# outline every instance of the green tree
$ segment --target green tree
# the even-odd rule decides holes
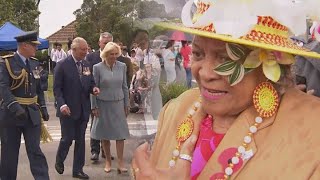
[[[157,36],[165,34],[168,30],[169,29],[158,26],[154,26],[148,31],[149,33],[149,39],[153,39]]]
[[[159,2],[153,1],[140,1],[138,7],[139,7],[138,12],[138,16],[140,19],[145,18],[167,18],[167,15],[165,10],[165,6],[162,4],[157,3]]]
[[[135,2],[140,0],[84,0],[81,9],[76,10],[74,13],[76,17],[78,23],[76,27],[77,32],[79,36],[85,37],[88,42],[92,47],[97,48],[97,43],[100,33],[106,31],[112,33],[115,39],[119,39],[125,44],[129,44],[131,40],[131,36],[133,31],[133,21],[135,14]]]
[[[97,42],[99,37],[99,34],[106,31],[112,33],[115,40],[119,40],[123,42],[124,45],[130,46],[132,41],[134,32],[141,24],[146,23],[140,19],[142,18],[155,17],[166,17],[164,5],[158,3],[154,1],[130,0],[84,0],[81,8],[75,11],[76,18],[78,23],[76,27],[76,30],[79,36],[84,37],[93,48],[96,49],[98,48]]]
[[[78,35],[82,37],[85,37],[87,41],[93,48],[97,48],[96,44],[99,35],[97,34],[100,32],[99,23],[99,17],[100,12],[98,12],[98,8],[101,4],[101,0],[84,0],[81,9],[76,10],[74,13],[76,16],[77,21],[76,30]]]
[[[32,0],[22,0],[24,1],[18,0],[0,0],[0,10],[1,8],[0,15],[0,23],[1,25],[8,21],[12,22],[14,24],[22,29],[22,30],[27,31],[34,30],[38,28],[38,26],[37,19],[40,13],[37,6],[38,1]]]

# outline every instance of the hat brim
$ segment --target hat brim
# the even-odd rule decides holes
[[[309,50],[307,49],[302,49],[301,47],[301,50],[283,46],[281,46],[273,44],[268,44],[260,42],[257,42],[239,38],[234,38],[230,36],[226,35],[218,34],[212,32],[191,28],[189,28],[184,26],[180,23],[174,23],[163,22],[156,24],[161,27],[165,28],[177,30],[195,35],[200,36],[206,37],[223,41],[227,42],[240,44],[250,46],[266,49],[284,52],[291,54],[314,58],[319,58],[320,60],[320,54]],[[288,41],[292,41],[290,40],[288,39]],[[292,43],[294,42],[289,42]]]
[[[29,41],[34,44],[40,45],[42,43],[39,41]]]

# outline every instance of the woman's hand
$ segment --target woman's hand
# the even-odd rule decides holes
[[[100,89],[98,87],[94,87],[93,90],[93,95],[96,96],[100,93]]]
[[[148,150],[149,144],[145,143],[137,148],[134,154],[134,157],[132,161],[133,177],[138,180],[155,180],[153,179],[162,180],[188,180],[192,177],[190,177],[191,166],[191,162],[187,160],[179,158],[176,162],[175,166],[171,168],[163,169],[154,168],[149,160],[149,154]],[[183,145],[180,152],[180,155],[188,155],[192,156],[197,139],[197,135],[192,135]]]
[[[71,112],[68,106],[66,105],[60,109],[61,113],[66,116],[70,116],[71,114]]]
[[[95,117],[99,117],[99,109],[98,108],[94,108],[93,110],[92,108],[92,112]]]
[[[305,84],[300,84],[295,86],[297,87],[296,88],[302,91],[307,93],[309,95],[313,95],[314,93],[314,89],[313,89],[306,91],[306,87],[307,88]]]

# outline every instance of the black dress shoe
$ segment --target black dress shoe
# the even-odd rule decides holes
[[[56,170],[59,174],[63,174],[64,170],[64,165],[65,164],[56,162],[55,164],[55,168]]]
[[[99,159],[99,155],[95,153],[93,155],[92,153],[91,160],[96,161],[100,160]]]
[[[83,172],[73,173],[73,177],[75,178],[82,179],[89,179],[89,176],[82,171]]]

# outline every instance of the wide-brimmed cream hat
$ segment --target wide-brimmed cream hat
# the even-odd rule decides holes
[[[320,17],[320,11],[317,11],[317,7],[320,7],[320,0],[305,0],[297,4],[291,0],[189,0],[184,7],[182,13],[181,22],[163,22],[159,24],[160,26],[202,36],[229,42],[283,52],[291,54],[316,58],[320,58],[320,54],[298,46],[295,42],[290,39],[291,36],[306,33],[307,31],[306,19],[312,17]]]

